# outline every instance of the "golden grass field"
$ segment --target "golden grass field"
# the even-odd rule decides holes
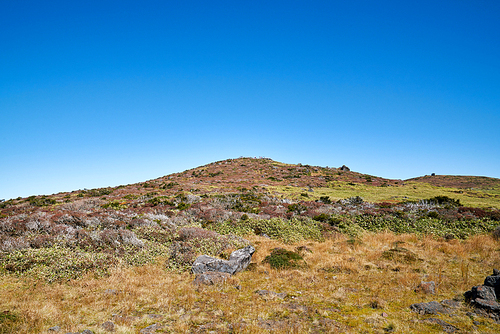
[[[3,275],[0,279],[1,292],[0,303],[5,318],[0,333],[45,333],[50,327],[58,325],[63,333],[89,329],[96,333],[107,333],[100,325],[109,320],[114,321],[116,333],[136,333],[154,322],[162,326],[156,333],[264,333],[268,332],[279,333],[441,333],[441,326],[422,321],[431,316],[421,316],[410,311],[409,306],[413,303],[425,301],[461,298],[463,292],[481,283],[493,268],[500,268],[500,243],[489,236],[477,236],[464,240],[440,240],[430,237],[385,233],[366,234],[357,240],[351,240],[339,234],[323,242],[304,242],[292,245],[284,245],[274,240],[256,236],[249,237],[257,250],[252,259],[250,269],[236,275],[223,285],[195,287],[192,274],[166,271],[161,263],[139,267],[115,269],[109,277],[97,279],[90,277],[53,284]],[[470,309],[465,305],[449,314],[436,316],[461,329],[462,333],[500,333],[500,325],[487,318],[472,318],[466,315]],[[298,269],[276,270],[261,261],[273,248],[282,247],[293,250],[298,246],[306,246],[310,251],[303,252],[307,267]],[[433,280],[438,284],[435,296],[414,291],[420,282]],[[403,248],[415,256],[389,259],[383,257],[383,252],[396,247]],[[258,295],[254,291],[263,289],[288,294],[285,298]]]

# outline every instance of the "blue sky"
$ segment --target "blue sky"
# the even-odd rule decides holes
[[[0,198],[10,198],[140,182],[223,159],[258,155],[284,162],[337,167],[345,164],[355,171],[384,177],[405,179],[427,174],[480,175],[500,178],[500,2],[496,1],[226,1],[1,1],[0,7]]]

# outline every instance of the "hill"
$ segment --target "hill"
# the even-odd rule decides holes
[[[426,316],[414,315],[408,307],[414,302],[454,298],[461,306],[439,318],[466,332],[500,330],[493,318],[471,318],[460,294],[478,283],[494,268],[499,268],[498,245],[500,213],[496,178],[431,176],[407,180],[390,180],[341,168],[286,164],[263,158],[240,158],[221,161],[136,184],[14,199],[0,203],[0,266],[2,293],[0,299],[0,333],[39,333],[57,325],[69,331],[91,328],[95,333],[106,333],[104,323],[111,322],[120,333],[155,332],[148,325],[155,325],[158,332],[219,332],[223,333],[290,332],[432,332],[442,329]],[[249,269],[224,283],[205,287],[195,286],[189,270],[195,258],[201,253],[226,259],[233,250],[252,244],[256,249]],[[415,291],[421,281],[433,281],[438,286],[434,296]],[[284,259],[274,262],[269,259],[284,249],[296,260]]]

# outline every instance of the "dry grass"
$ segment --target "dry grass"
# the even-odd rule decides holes
[[[250,268],[222,285],[195,287],[192,274],[165,271],[163,264],[114,270],[109,277],[97,279],[89,276],[82,279],[50,284],[44,282],[5,276],[1,277],[0,313],[13,315],[12,320],[0,322],[0,333],[44,333],[52,326],[59,325],[64,333],[90,329],[97,333],[105,333],[100,324],[110,320],[116,324],[116,333],[134,333],[156,322],[163,327],[156,332],[175,333],[207,332],[231,333],[300,333],[317,332],[384,333],[393,328],[393,333],[439,333],[439,326],[419,321],[427,317],[410,312],[409,305],[416,302],[449,299],[459,296],[473,285],[481,284],[492,268],[500,268],[500,244],[488,236],[477,236],[464,240],[447,241],[428,237],[380,233],[366,234],[355,241],[339,234],[323,242],[303,242],[287,246],[275,240],[255,236],[250,238],[257,249]],[[300,246],[306,247],[301,253],[308,264],[307,268],[288,270],[273,270],[262,260],[277,246],[292,250]],[[436,316],[467,332],[500,332],[500,325],[481,317],[480,324],[475,330],[471,319],[464,314],[469,310],[464,306],[452,315]],[[435,281],[437,286],[436,296],[414,292],[420,281]],[[394,249],[403,250],[407,256],[388,258],[383,253]],[[283,299],[275,295],[258,295],[256,289],[288,294]]]

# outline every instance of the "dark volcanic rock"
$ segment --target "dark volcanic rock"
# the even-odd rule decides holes
[[[410,307],[411,310],[415,312],[423,315],[426,314],[430,314],[447,313],[447,311],[441,304],[436,301],[430,301],[432,302],[424,303],[420,303],[412,304]]]
[[[436,318],[430,318],[423,320],[426,322],[434,323],[440,325],[445,333],[453,333],[459,330],[458,328],[440,319]]]
[[[478,298],[486,300],[489,300],[496,301],[496,295],[495,290],[493,287],[484,285],[479,285],[481,286],[476,286],[472,287],[471,291],[472,293],[472,298],[470,299],[474,300]]]
[[[484,285],[487,286],[493,287],[497,296],[500,296],[500,276],[496,275],[494,276],[488,276],[485,278]]]
[[[484,309],[487,311],[494,313],[500,313],[500,303],[497,302],[493,300],[487,300],[479,298],[477,298],[473,301],[474,306]]]

